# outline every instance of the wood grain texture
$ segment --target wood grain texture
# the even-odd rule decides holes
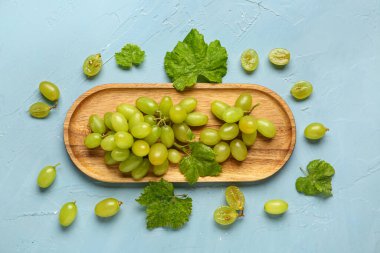
[[[254,109],[253,115],[258,118],[266,118],[272,121],[277,127],[277,135],[270,141],[259,135],[255,144],[249,150],[247,160],[240,162],[230,159],[222,164],[224,170],[218,177],[205,177],[199,178],[199,182],[251,182],[268,178],[282,168],[292,154],[296,140],[296,128],[293,115],[287,104],[281,97],[271,90],[262,86],[251,84],[197,84],[193,89],[180,93],[172,88],[172,84],[105,84],[91,89],[80,96],[74,103],[68,112],[64,124],[64,140],[67,151],[74,164],[84,173],[95,180],[113,183],[129,183],[155,181],[161,179],[150,173],[140,181],[133,180],[129,175],[122,174],[116,166],[106,166],[103,161],[104,153],[101,149],[89,150],[84,145],[84,138],[90,131],[88,127],[88,119],[91,114],[98,114],[102,116],[105,112],[114,111],[117,105],[121,103],[133,104],[139,96],[148,96],[159,102],[161,98],[166,95],[171,96],[174,103],[178,103],[183,97],[192,96],[199,100],[196,110],[208,114],[210,120],[206,127],[217,128],[221,125],[221,121],[214,117],[210,111],[210,103],[214,100],[221,100],[231,105],[243,91],[252,94],[254,103],[261,103],[258,107]],[[177,165],[171,165],[168,172],[162,177],[171,182],[187,182],[180,172]],[[199,134],[200,129],[195,129],[194,133]]]

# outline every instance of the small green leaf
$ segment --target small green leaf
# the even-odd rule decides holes
[[[115,53],[115,57],[117,64],[124,68],[128,68],[132,67],[133,63],[135,65],[141,64],[144,60],[145,56],[145,52],[141,50],[139,46],[132,44],[126,44],[121,50],[121,52],[119,52]]]

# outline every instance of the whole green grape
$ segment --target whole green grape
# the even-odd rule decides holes
[[[190,128],[184,123],[179,123],[181,124],[176,124],[172,125],[173,132],[176,139],[181,142],[186,143],[190,141],[192,137],[192,132]]]
[[[313,91],[313,87],[311,83],[307,81],[300,81],[296,83],[295,83],[291,89],[290,93],[291,93],[293,97],[299,100],[303,100],[307,98],[311,95]]]
[[[152,129],[151,125],[145,122],[142,122],[137,124],[131,128],[131,134],[136,138],[137,138],[141,139],[146,137],[151,133]]]
[[[138,180],[142,178],[147,175],[151,166],[151,165],[148,159],[146,158],[144,158],[140,165],[136,168],[132,170],[131,175],[133,179]]]
[[[126,173],[130,172],[135,169],[142,163],[143,159],[142,157],[137,156],[132,153],[130,153],[129,157],[124,161],[119,164],[119,170],[124,173]]]
[[[107,198],[97,203],[95,207],[95,214],[99,217],[106,218],[111,217],[117,214],[119,212],[121,204],[123,203],[114,198]]]
[[[104,123],[106,127],[110,130],[114,131],[114,127],[113,129],[111,118],[112,120],[112,114],[114,113],[110,112],[106,112],[103,117],[104,119]]]
[[[124,161],[128,158],[130,154],[130,150],[128,149],[121,149],[116,147],[116,148],[112,150],[111,155],[112,158],[116,161],[120,162]]]
[[[127,120],[122,114],[118,112],[114,112],[111,117],[111,123],[113,127],[113,128],[116,132],[123,131],[128,131],[129,128]]]
[[[276,128],[272,122],[266,119],[258,119],[256,120],[257,124],[257,131],[262,135],[267,138],[273,138],[276,134]]]
[[[212,112],[218,119],[223,120],[223,115],[226,110],[230,107],[229,105],[221,101],[217,100],[216,100],[211,103],[211,110]]]
[[[165,174],[168,171],[169,167],[169,161],[166,159],[162,164],[158,165],[154,165],[153,168],[153,174],[157,176],[161,176]]]
[[[36,102],[30,106],[29,111],[30,115],[35,118],[45,118],[49,115],[50,111],[53,107],[52,107],[45,103],[41,102]]]
[[[132,147],[134,140],[133,136],[129,133],[124,131],[120,131],[114,134],[114,140],[117,147],[121,149],[128,149]]]
[[[265,212],[272,215],[280,215],[284,213],[288,210],[288,203],[283,200],[279,199],[274,199],[276,200],[270,200],[265,203],[264,208]]]
[[[218,131],[219,135],[222,140],[232,140],[238,136],[239,132],[239,126],[235,123],[226,123],[222,125]]]
[[[222,206],[218,208],[217,208],[214,213],[214,221],[219,224],[224,226],[225,225],[229,225],[235,222],[238,216],[238,214],[234,208],[227,206]]]
[[[304,132],[304,136],[308,139],[313,140],[317,140],[322,138],[329,129],[324,126],[323,124],[314,122],[314,123],[309,124],[305,129]]]
[[[172,101],[171,97],[167,96],[163,96],[161,100],[159,106],[159,110],[162,114],[164,117],[169,118],[169,113],[170,109],[173,105],[173,101]]]
[[[207,124],[208,120],[208,116],[206,114],[199,112],[192,112],[188,114],[185,121],[186,124],[193,127],[203,126]]]
[[[55,181],[56,175],[56,167],[60,165],[60,163],[57,164],[53,166],[47,166],[42,169],[39,174],[37,179],[37,183],[39,187],[44,189],[50,187],[51,184]]]
[[[242,109],[242,110],[247,112],[251,110],[252,106],[252,97],[250,93],[243,93],[239,95],[239,96],[235,102],[235,107],[238,107]]]
[[[61,226],[66,227],[70,226],[75,220],[77,215],[77,207],[75,202],[70,202],[66,203],[61,207],[59,215],[59,222]]]
[[[214,146],[213,150],[215,154],[215,161],[219,163],[221,163],[225,161],[229,158],[230,154],[230,147],[228,143],[224,142],[220,142]]]
[[[244,70],[250,72],[254,71],[258,66],[259,62],[259,58],[257,52],[253,49],[248,49],[244,51],[241,56],[241,64]]]
[[[107,130],[103,119],[99,116],[96,114],[94,114],[89,117],[89,126],[91,130],[93,133],[97,133],[104,134],[106,131]]]
[[[60,92],[58,87],[53,83],[48,81],[42,81],[39,85],[39,90],[42,95],[47,99],[50,101],[54,102],[58,100],[60,96]]]
[[[136,101],[136,107],[142,112],[149,115],[154,115],[158,109],[158,105],[157,102],[150,98],[146,97],[139,97]]]
[[[113,152],[109,151],[106,151],[104,156],[104,160],[105,164],[110,166],[114,165],[118,163],[118,161],[116,161],[112,158],[111,153]]]
[[[122,103],[117,106],[116,111],[120,113],[128,120],[132,117],[132,115],[139,111],[138,110],[135,106],[128,104]]]
[[[209,146],[213,146],[217,144],[221,139],[217,130],[209,128],[205,128],[207,129],[202,130],[200,134],[200,141],[205,144]]]
[[[155,116],[151,115],[145,115],[144,118],[144,122],[145,122],[152,126],[156,125],[156,120]]]
[[[131,116],[129,119],[129,129],[131,129],[136,125],[140,123],[144,122],[144,118],[143,114],[139,111],[136,112],[132,115]]]
[[[244,194],[242,193],[238,187],[234,186],[229,186],[228,188],[227,186],[225,193],[226,201],[230,207],[234,208],[236,210],[240,211],[244,210],[245,200]]]
[[[177,164],[182,160],[183,156],[184,155],[177,150],[175,149],[169,149],[168,152],[168,159],[171,163],[176,164]]]
[[[103,150],[107,151],[111,151],[116,148],[116,144],[115,142],[114,135],[109,135],[107,136],[102,140],[100,145]]]
[[[153,145],[155,143],[160,139],[161,133],[161,128],[159,126],[155,125],[150,129],[152,129],[149,135],[144,138],[144,142],[145,140],[149,145]]]
[[[223,114],[223,120],[227,123],[233,123],[237,122],[244,116],[244,112],[241,108],[237,107],[230,107],[226,109]]]
[[[174,143],[175,139],[174,132],[172,128],[170,126],[166,125],[166,126],[161,127],[161,134],[160,138],[161,142],[162,143],[168,148],[172,147]]]
[[[176,124],[180,124],[180,123],[184,122],[187,116],[187,114],[186,110],[179,105],[174,105],[174,106],[170,108],[169,112],[169,116],[171,121]]]
[[[152,165],[160,165],[166,161],[168,156],[168,152],[166,147],[164,144],[160,143],[155,143],[150,147],[149,156],[149,160]]]
[[[243,161],[246,159],[247,155],[247,148],[243,141],[239,139],[234,139],[230,144],[230,148],[232,157],[236,159],[238,161]]]
[[[256,120],[253,116],[249,115],[245,115],[247,116],[243,116],[239,121],[239,127],[240,131],[247,134],[251,134],[257,131],[257,124]]]
[[[180,101],[179,105],[184,109],[185,109],[186,112],[189,113],[195,110],[195,109],[197,105],[197,100],[195,98],[191,97],[187,97]]]
[[[87,135],[84,141],[85,146],[90,149],[93,149],[99,147],[102,140],[102,135],[99,133],[89,133],[91,134]]]
[[[100,71],[102,67],[102,61],[101,54],[100,53],[92,55],[91,55],[86,58],[83,64],[82,70],[83,68],[83,73],[88,77],[92,77],[98,74]]]
[[[283,48],[274,48],[276,49],[272,49],[269,54],[269,61],[276,66],[281,67],[282,67],[288,64],[290,60],[290,52],[287,50]]]
[[[132,152],[137,156],[141,156],[141,157],[145,156],[149,154],[150,148],[149,144],[145,141],[141,140],[137,140],[137,141],[133,143],[132,148]]]
[[[246,146],[251,146],[255,143],[257,135],[257,131],[253,132],[255,133],[249,134],[242,133],[242,139]]]

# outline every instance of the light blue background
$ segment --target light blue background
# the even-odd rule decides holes
[[[0,190],[0,252],[254,252],[311,253],[360,252],[371,253],[380,252],[380,151],[380,87],[379,78],[380,56],[380,0],[324,0],[212,1],[75,1],[71,0],[43,1],[1,0],[0,5],[0,159],[1,163]],[[188,193],[193,199],[193,212],[189,223],[178,232],[159,228],[149,232],[145,227],[145,212],[135,201],[142,189],[142,185],[113,186],[92,181],[75,168],[68,157],[63,142],[63,123],[66,112],[75,99],[86,90],[100,84],[137,82],[150,83],[169,81],[163,69],[163,59],[166,51],[172,50],[178,40],[182,40],[191,28],[198,28],[208,42],[218,38],[228,51],[228,72],[223,82],[258,83],[275,90],[288,102],[295,116],[298,129],[296,150],[287,165],[277,174],[264,182],[240,185],[247,198],[246,216],[231,227],[224,229],[217,226],[212,219],[213,210],[223,204],[225,184],[207,184],[190,187],[184,184],[177,186],[177,193]],[[336,169],[333,185],[334,196],[327,200],[298,194],[293,186],[296,178],[301,175],[299,167],[305,167],[309,161],[319,158],[329,161]],[[31,104],[42,99],[38,91],[39,82],[46,79],[59,85],[62,94],[58,108],[45,120],[31,119],[26,111]],[[146,60],[141,67],[126,71],[118,68],[112,56],[126,43],[138,43],[146,52]],[[116,197],[125,203],[117,216],[107,221],[98,220],[93,213],[94,205],[101,199],[110,196]],[[83,76],[81,66],[87,55],[101,52],[106,63],[98,77],[89,81]],[[44,193],[36,187],[36,178],[41,167],[61,162],[56,182]],[[64,202],[77,200],[79,211],[77,219],[69,229],[63,229],[58,225],[57,212]],[[321,142],[312,144],[304,140],[302,131],[307,124],[314,121],[324,122],[331,130]],[[273,47],[285,47],[293,54],[290,65],[282,70],[275,69],[267,62],[267,54]],[[255,47],[261,58],[260,67],[251,75],[245,74],[240,67],[239,58],[242,50]],[[303,79],[311,81],[316,89],[310,99],[302,102],[295,102],[289,94],[292,83]],[[281,197],[289,202],[289,212],[279,219],[268,218],[263,211],[264,201]]]

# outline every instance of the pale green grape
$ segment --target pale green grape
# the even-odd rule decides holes
[[[115,215],[119,212],[122,202],[121,202],[114,198],[107,198],[97,203],[95,207],[95,214],[99,217],[105,218],[110,217]]]
[[[222,140],[231,140],[237,137],[239,133],[239,128],[237,124],[235,123],[226,123],[222,125],[218,131],[219,135]]]
[[[132,116],[132,115],[139,111],[138,110],[135,106],[128,104],[126,104],[122,103],[124,104],[119,104],[116,109],[116,111],[122,114],[128,121]]]
[[[276,128],[272,122],[266,119],[258,119],[256,120],[257,124],[257,131],[262,135],[267,138],[273,138],[276,134]]]
[[[116,147],[111,153],[111,157],[116,161],[120,162],[124,161],[128,158],[130,154],[130,150],[128,149],[121,149]]]
[[[59,215],[59,222],[63,227],[67,227],[71,225],[74,221],[76,219],[77,213],[77,207],[75,202],[69,202],[67,203],[66,203],[61,207]]]
[[[118,162],[114,160],[111,156],[112,151],[111,153],[111,151],[107,151],[106,153],[105,151],[104,160],[104,161],[106,165],[111,165],[109,166],[117,164]]]
[[[175,138],[173,129],[169,126],[166,125],[166,126],[161,127],[161,134],[160,139],[162,144],[163,143],[167,148],[171,148],[169,147],[173,146]]]
[[[166,159],[162,164],[153,166],[153,171],[154,175],[158,176],[162,176],[163,175],[168,171],[169,167],[169,161]]]
[[[151,125],[145,122],[141,122],[133,126],[133,128],[131,128],[131,134],[136,138],[137,138],[141,139],[146,137],[151,133],[152,129]]]
[[[111,112],[106,112],[104,115],[104,123],[108,129],[112,130],[113,132],[114,130],[114,128],[113,128],[111,120],[112,116],[113,113]]]
[[[202,130],[200,134],[200,141],[205,144],[209,146],[213,146],[217,144],[221,139],[219,135],[217,130],[209,128],[205,128],[207,129]]]
[[[291,89],[291,91],[290,91],[293,97],[299,100],[302,100],[307,98],[311,95],[313,91],[313,87],[311,83],[307,81],[300,81],[296,83],[295,83]]]
[[[152,165],[160,165],[167,160],[168,154],[168,153],[167,149],[165,145],[161,143],[155,143],[150,147],[149,156],[149,160]]]
[[[255,133],[249,134],[242,133],[242,139],[246,146],[251,146],[255,143],[257,135],[257,131],[253,132]]]
[[[134,141],[134,140],[133,136],[129,133],[124,131],[120,131],[114,134],[114,140],[117,147],[123,149],[128,149],[133,146],[132,145]]]
[[[276,66],[281,67],[282,67],[288,64],[290,60],[290,52],[287,50],[283,48],[274,48],[276,49],[272,49],[269,54],[269,58],[270,62]]]
[[[57,164],[53,166],[47,166],[42,169],[39,174],[37,179],[37,183],[40,188],[47,188],[55,181],[56,175],[56,167],[60,165],[60,163]]]
[[[225,161],[229,158],[230,154],[230,147],[228,143],[224,142],[220,142],[214,146],[213,150],[215,154],[215,161],[219,163],[221,163]]]
[[[83,73],[88,77],[92,77],[98,74],[100,71],[102,67],[102,61],[101,54],[100,53],[92,55],[91,55],[86,58],[83,64],[82,70],[83,68]]]
[[[116,132],[121,131],[128,131],[129,127],[126,118],[123,116],[124,115],[118,112],[114,112],[111,117],[111,121],[113,128]]]
[[[145,115],[144,118],[144,122],[145,122],[152,126],[156,125],[156,120],[155,116],[151,115]]]
[[[244,111],[250,111],[252,107],[252,98],[251,94],[247,93],[243,93],[239,95],[239,96],[235,102],[235,107],[239,107],[240,108]]]
[[[199,112],[192,112],[188,114],[186,119],[185,122],[186,124],[190,126],[195,127],[206,125],[208,121],[208,117],[206,114]]]
[[[136,107],[141,111],[146,114],[150,115],[154,115],[158,109],[158,105],[157,102],[150,98],[146,97],[139,97],[136,101]]]
[[[145,141],[141,140],[137,140],[137,141],[133,143],[132,148],[132,152],[137,156],[141,156],[141,157],[145,156],[149,154],[150,148],[149,144]]]
[[[144,142],[145,141],[150,145],[152,145],[158,141],[161,135],[161,128],[159,126],[155,125],[150,129],[152,129],[149,135],[144,138]]]
[[[186,112],[189,113],[195,110],[195,109],[197,105],[197,101],[196,99],[191,97],[187,97],[180,101],[179,105],[184,109],[185,109]]]
[[[50,101],[54,102],[58,100],[60,95],[60,93],[59,89],[54,83],[47,81],[42,81],[39,86],[39,90],[42,95],[47,99]]]
[[[184,123],[179,123],[181,124],[174,124],[172,127],[174,134],[175,138],[179,141],[185,143],[189,142],[191,139],[193,134],[190,128]]]
[[[221,225],[229,225],[235,222],[238,216],[238,214],[234,208],[227,206],[222,206],[218,208],[217,208],[214,213],[214,221]]]
[[[143,159],[142,157],[137,156],[132,153],[130,153],[129,157],[124,161],[119,164],[119,170],[124,173],[126,173],[130,172],[136,168],[142,163]]]
[[[97,133],[104,134],[106,131],[107,130],[105,124],[104,125],[104,120],[102,118],[95,114],[94,114],[89,117],[89,126],[91,130],[93,133]]]
[[[173,149],[169,149],[168,152],[168,159],[171,163],[176,164],[180,162],[182,160],[183,154],[178,151],[179,150]]]
[[[232,157],[236,159],[238,161],[243,161],[246,159],[247,155],[247,148],[243,141],[239,139],[234,139],[230,144],[230,148]]]
[[[244,111],[239,107],[230,107],[226,109],[223,114],[223,120],[227,123],[234,123],[238,121],[243,117],[244,113]]]
[[[238,210],[240,211],[244,210],[245,200],[244,194],[242,193],[238,187],[234,186],[229,186],[228,188],[227,186],[225,193],[226,201],[230,207],[235,208],[233,209]]]
[[[54,107],[52,107],[45,103],[41,102],[36,102],[30,106],[29,111],[30,115],[35,118],[44,118],[48,116],[50,112],[50,110]]]
[[[305,128],[304,132],[304,136],[307,138],[311,140],[317,140],[322,138],[329,129],[324,126],[323,124],[319,123],[311,123]]]
[[[250,72],[254,71],[257,67],[259,63],[259,58],[257,52],[253,49],[248,49],[244,51],[241,56],[241,64],[244,70]]]
[[[145,157],[138,167],[132,170],[131,174],[133,179],[138,180],[144,177],[148,172],[151,166],[148,159],[146,158]]]
[[[106,151],[111,151],[116,148],[116,144],[115,142],[114,135],[109,135],[105,137],[101,142],[101,148]]]
[[[179,105],[175,105],[169,109],[169,115],[170,119],[173,123],[178,124],[179,124],[186,120],[187,114],[186,110]]]
[[[214,115],[219,119],[223,120],[223,115],[227,108],[228,109],[230,107],[229,105],[221,101],[216,100],[211,103],[211,110]]]
[[[257,131],[257,123],[254,117],[250,115],[245,115],[247,116],[243,116],[239,121],[239,128],[242,132],[247,134],[251,134]]]
[[[144,118],[143,114],[139,111],[136,112],[130,116],[128,123],[129,121],[129,129],[131,129],[136,125],[140,123],[144,122]]]
[[[99,133],[92,133],[88,135],[87,135],[84,141],[85,146],[90,149],[93,149],[99,147],[102,140],[102,135]]]
[[[284,213],[288,210],[288,203],[283,200],[277,199],[273,200],[270,200],[265,203],[264,208],[265,212],[272,215],[280,215]]]
[[[159,106],[159,110],[162,114],[164,116],[167,118],[169,117],[169,113],[170,109],[173,105],[173,101],[172,101],[171,97],[167,96],[163,96],[161,100]]]

